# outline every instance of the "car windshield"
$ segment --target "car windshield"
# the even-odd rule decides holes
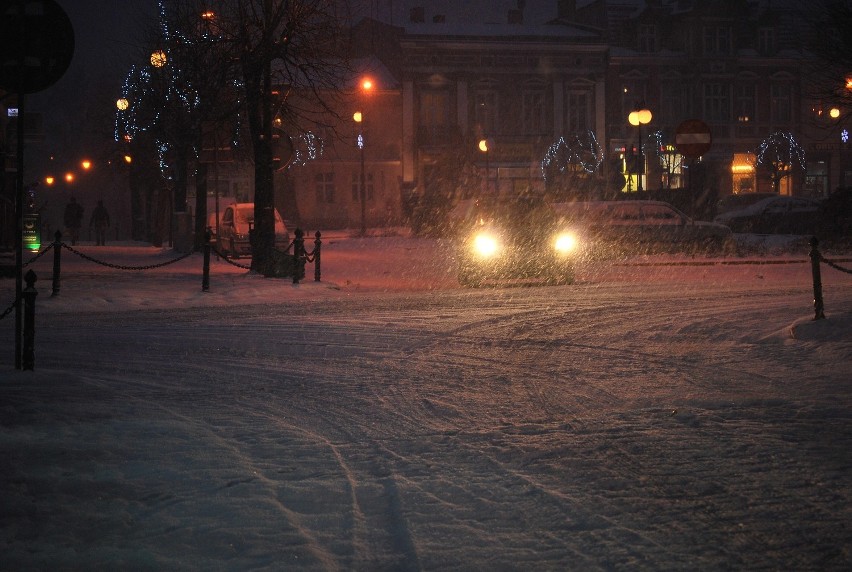
[[[534,228],[553,225],[554,219],[554,211],[543,201],[522,198],[513,200],[502,201],[485,206],[479,210],[479,218],[486,222],[496,222],[500,224],[518,228]]]

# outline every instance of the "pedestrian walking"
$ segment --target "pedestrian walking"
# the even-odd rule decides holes
[[[96,237],[96,245],[100,246],[105,244],[106,230],[110,225],[110,221],[108,211],[104,206],[102,200],[99,200],[92,214],[90,221],[90,228],[94,226]]]
[[[82,223],[84,210],[83,206],[76,202],[76,198],[72,196],[64,211],[64,223],[66,230],[70,237],[72,245],[76,245],[76,243],[79,238],[79,234]]]

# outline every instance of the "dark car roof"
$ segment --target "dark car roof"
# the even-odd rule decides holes
[[[820,202],[811,198],[782,195],[776,195],[759,201],[749,205],[741,209],[733,210],[722,214],[717,217],[723,219],[758,215],[769,205],[776,202],[788,202],[801,201],[809,203],[813,205],[814,209],[818,209]]]

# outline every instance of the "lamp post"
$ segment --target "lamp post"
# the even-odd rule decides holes
[[[627,118],[630,124],[638,128],[638,139],[639,167],[637,170],[637,191],[643,192],[643,179],[645,171],[645,161],[643,143],[642,126],[650,123],[652,116],[651,111],[646,108],[643,108],[632,111]]]
[[[360,201],[360,232],[361,236],[366,236],[366,184],[365,161],[364,146],[365,148],[364,133],[364,113],[361,111],[356,111],[353,115],[353,120],[359,125],[359,131],[357,139],[357,144],[359,149],[360,163],[359,197]],[[371,79],[365,77],[360,83],[360,92],[362,96],[362,105],[366,105],[366,96],[372,92],[374,85]]]
[[[485,184],[486,195],[490,192],[490,175],[489,152],[489,142],[486,138],[479,141],[478,148],[485,154],[486,170],[486,186]]]
[[[363,113],[359,111],[353,114],[353,119],[359,126],[359,132],[357,138],[357,145],[359,149],[360,159],[359,199],[360,201],[360,232],[361,236],[366,236],[366,182],[365,167],[364,146],[363,129],[362,125],[363,119]]]

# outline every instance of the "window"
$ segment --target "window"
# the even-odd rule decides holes
[[[735,113],[736,119],[740,124],[753,123],[756,119],[756,106],[755,101],[756,93],[754,84],[744,84],[736,86],[735,91]]]
[[[704,55],[730,55],[731,51],[731,31],[729,27],[725,26],[706,26],[704,29]]]
[[[490,90],[482,90],[476,92],[474,99],[475,107],[475,121],[484,133],[489,134],[495,134],[498,126],[497,120],[498,114],[498,101],[497,92]]]
[[[568,107],[566,116],[567,122],[567,132],[573,134],[586,133],[590,128],[590,100],[589,93],[584,91],[573,91],[568,93]]]
[[[703,102],[704,110],[704,115],[709,121],[726,122],[730,120],[730,99],[728,86],[723,84],[705,84],[704,89],[704,98]]]
[[[775,30],[772,28],[760,28],[758,31],[758,51],[764,55],[774,55],[776,50],[775,45]]]
[[[316,203],[335,203],[334,172],[316,173],[315,177]]]
[[[657,51],[657,30],[655,24],[645,23],[639,25],[638,32],[638,51],[644,53],[652,53]]]
[[[524,91],[522,98],[523,128],[525,134],[536,135],[546,133],[544,96],[543,92],[537,90],[535,91]]]
[[[660,116],[662,123],[666,123],[676,125],[685,118],[688,114],[686,106],[688,101],[687,92],[688,87],[684,81],[669,80],[665,82],[662,89],[660,102],[661,102]]]
[[[360,202],[360,171],[352,173],[351,184],[352,202]],[[373,173],[365,173],[365,189],[367,201],[372,201],[374,198],[374,190]]]
[[[664,224],[679,225],[682,221],[680,215],[669,207],[662,205],[646,205],[642,207],[643,218],[651,224]]]
[[[787,123],[791,121],[792,112],[791,95],[791,87],[787,84],[773,84],[771,87],[771,118],[774,123]]]
[[[420,121],[422,126],[427,127],[444,129],[448,125],[449,111],[449,94],[445,91],[435,91],[422,91],[420,99],[421,104],[420,113]]]

